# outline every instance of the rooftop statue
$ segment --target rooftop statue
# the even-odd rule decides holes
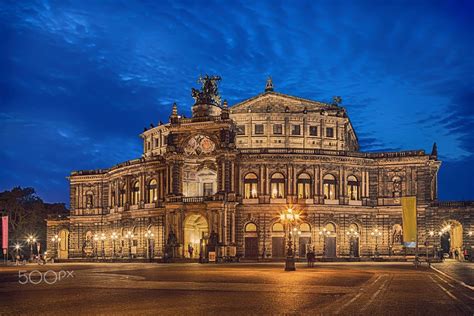
[[[218,82],[222,78],[219,76],[211,76],[206,75],[205,77],[200,77],[197,83],[201,83],[201,91],[193,88],[192,91],[192,96],[195,100],[195,104],[211,104],[220,107],[221,103],[221,99],[218,92]]]

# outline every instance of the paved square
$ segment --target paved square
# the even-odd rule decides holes
[[[75,314],[80,313],[135,314],[272,314],[358,314],[362,315],[447,314],[470,315],[474,309],[474,292],[451,279],[426,267],[415,269],[412,264],[374,263],[337,263],[319,264],[313,269],[299,263],[295,272],[284,272],[282,263],[202,265],[198,264],[118,264],[103,263],[99,264],[54,264],[43,266],[0,267],[0,293],[3,313]],[[61,271],[72,271],[74,276],[55,281]],[[31,276],[29,284],[22,285],[26,277],[19,278],[19,270],[22,275]],[[40,275],[46,273],[46,281],[40,281]]]

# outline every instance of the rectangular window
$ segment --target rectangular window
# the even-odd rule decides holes
[[[292,129],[291,134],[294,135],[300,135],[301,130],[300,129],[300,125],[292,125]]]
[[[264,125],[262,124],[256,124],[255,127],[255,134],[258,135],[264,134]]]
[[[155,147],[159,147],[159,140],[157,137],[155,140]]]
[[[273,134],[279,135],[283,134],[282,125],[283,124],[274,124],[273,127]]]
[[[334,136],[334,129],[332,128],[328,128],[330,127],[326,128],[326,137],[328,137],[333,138]]]
[[[245,135],[245,125],[238,125],[237,128],[237,135]]]
[[[203,186],[203,195],[206,196],[211,196],[213,193],[213,183],[204,183]]]
[[[310,136],[315,136],[319,135],[317,133],[317,126],[310,126],[309,128],[309,132]]]

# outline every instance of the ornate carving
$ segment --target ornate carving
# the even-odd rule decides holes
[[[195,155],[208,154],[214,151],[215,149],[215,143],[207,136],[199,135],[197,135],[189,139],[184,149],[185,153],[188,155]]]

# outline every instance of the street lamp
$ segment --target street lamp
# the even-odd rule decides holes
[[[59,259],[59,244],[61,240],[61,239],[58,235],[54,235],[56,236],[53,236],[51,240],[52,240],[53,244],[55,245],[56,253],[56,258]]]
[[[381,232],[376,228],[371,234],[374,238],[375,236],[375,252],[374,257],[378,257],[378,238],[382,236],[382,232]]]
[[[112,232],[111,236],[113,243],[113,259],[115,259],[116,251],[116,240],[118,237],[118,236],[116,232]]]
[[[145,235],[147,242],[147,255],[149,260],[151,261],[153,257],[153,246],[152,248],[154,234],[153,234],[151,230],[148,230],[145,234]]]
[[[34,259],[33,258],[33,246],[36,242],[36,238],[35,237],[30,235],[27,239],[27,243],[30,245],[30,260]]]
[[[354,257],[354,239],[358,237],[359,235],[359,233],[355,230],[352,227],[350,230],[346,232],[346,234],[349,238],[349,252],[350,258]]]
[[[105,246],[104,248],[106,238],[105,233],[101,233],[100,239],[101,241],[102,254],[102,258],[105,259]]]
[[[130,260],[132,258],[131,249],[132,239],[134,236],[134,234],[130,231],[129,230],[126,234],[127,239],[128,237],[129,243],[129,256]]]
[[[285,271],[296,271],[295,263],[295,259],[292,244],[292,227],[296,224],[300,217],[299,213],[294,212],[292,208],[288,208],[286,211],[280,214],[280,218],[281,222],[287,226],[288,245],[287,254],[285,262]]]

